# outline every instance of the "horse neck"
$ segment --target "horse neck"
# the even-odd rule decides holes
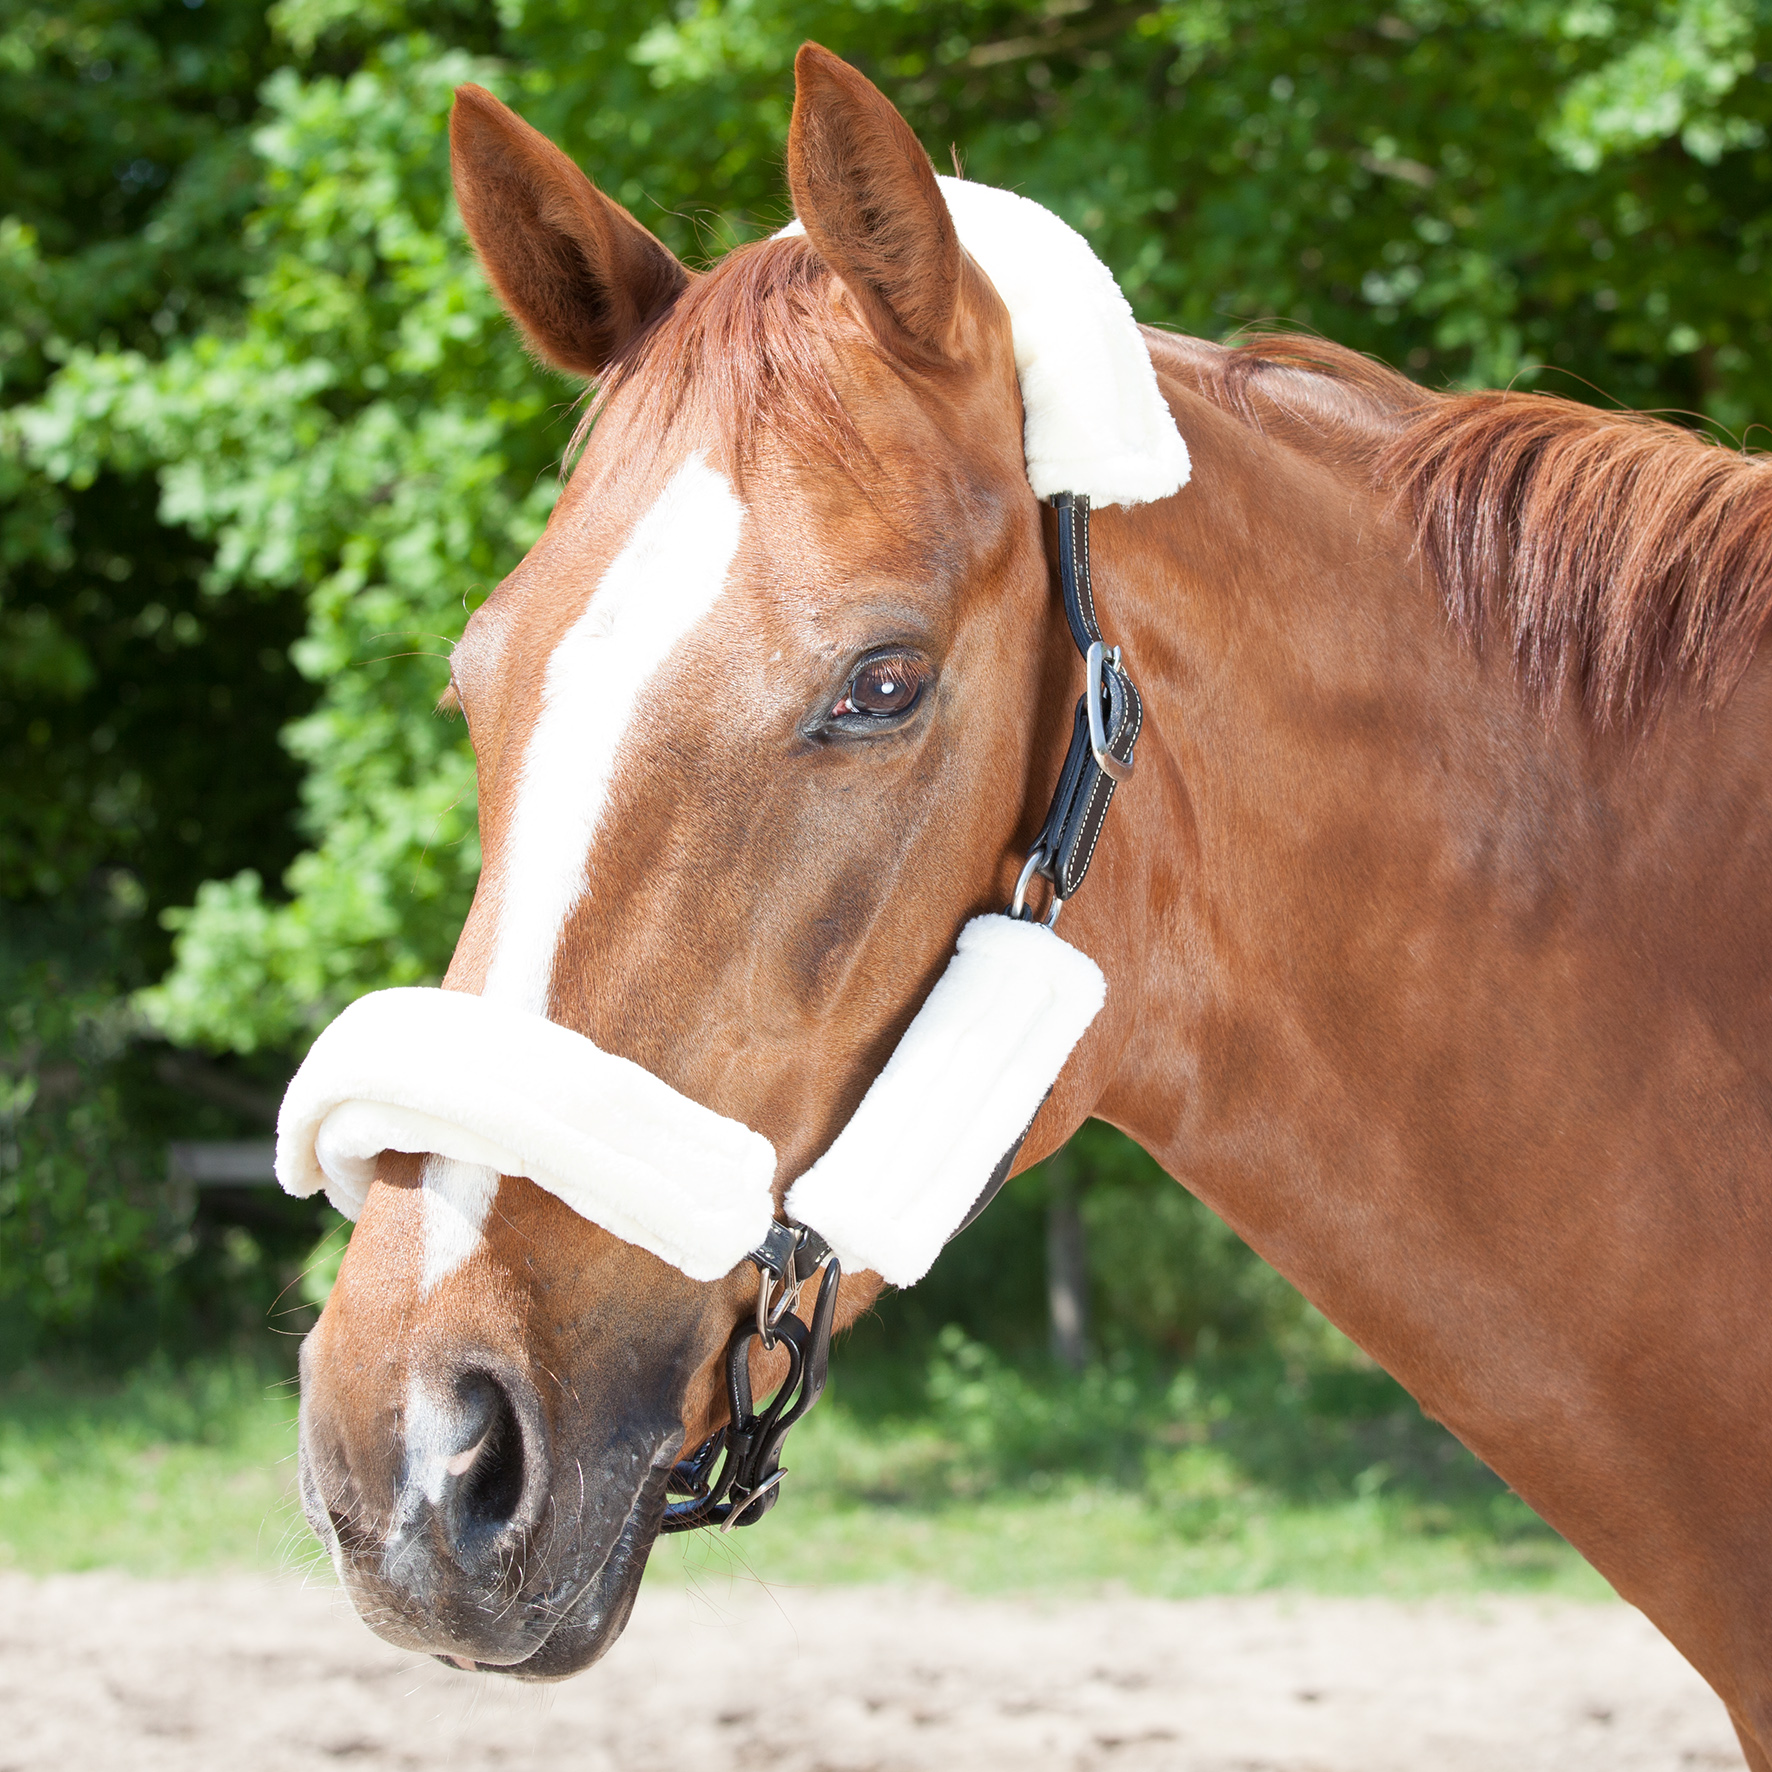
[[[1126,1128],[1628,1589],[1637,1573],[1606,1554],[1615,1527],[1591,1516],[1609,1456],[1639,1470],[1646,1390],[1663,1414],[1650,1431],[1695,1444],[1693,1371],[1728,1369],[1772,1397],[1767,1187],[1772,1134],[1772,692],[1759,666],[1719,717],[1674,708],[1650,735],[1602,738],[1569,707],[1547,717],[1524,698],[1504,657],[1482,656],[1453,637],[1402,529],[1350,461],[1262,436],[1179,385],[1169,389],[1196,465],[1182,495],[1147,512],[1104,513],[1096,527],[1098,600],[1109,639],[1121,639],[1148,706],[1137,775],[1116,803],[1108,864],[1071,911],[1070,934],[1106,959],[1117,1066],[1093,1110]]]

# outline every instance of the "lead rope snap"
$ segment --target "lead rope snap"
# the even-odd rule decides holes
[[[829,1346],[841,1278],[840,1264],[825,1240],[806,1226],[776,1221],[750,1260],[758,1269],[758,1296],[754,1320],[741,1322],[729,1337],[726,1359],[729,1422],[670,1470],[661,1534],[716,1526],[724,1532],[755,1523],[774,1505],[784,1471],[778,1462],[787,1433],[821,1395],[828,1376]],[[770,1350],[786,1348],[789,1371],[761,1412],[753,1409],[749,1370],[750,1345],[754,1339]],[[792,1313],[806,1282],[822,1269],[827,1270],[808,1324]]]

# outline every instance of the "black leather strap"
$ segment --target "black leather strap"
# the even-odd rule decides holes
[[[1090,567],[1089,532],[1090,501],[1086,495],[1059,493],[1051,500],[1058,516],[1060,573],[1064,610],[1078,652],[1086,654],[1090,645],[1103,639],[1096,613]]]
[[[1088,873],[1117,782],[1096,760],[1089,722],[1089,694],[1100,693],[1106,752],[1130,771],[1142,722],[1141,699],[1115,648],[1105,654],[1099,685],[1088,684],[1075,709],[1071,739],[1049,811],[1032,849],[1033,870],[1048,879],[1060,904],[1075,893]],[[1052,501],[1058,520],[1060,579],[1065,616],[1074,642],[1087,661],[1094,646],[1105,646],[1096,610],[1090,564],[1089,529],[1090,502],[1086,494],[1060,493]],[[957,1236],[980,1216],[1004,1185],[1032,1125],[1032,1120],[998,1164],[953,1236]]]
[[[1130,768],[1142,723],[1142,701],[1115,648],[1105,655],[1099,686],[1088,684],[1075,709],[1072,735],[1051,807],[1035,842],[1036,872],[1048,879],[1060,901],[1074,895],[1087,875],[1117,783],[1096,761],[1091,740],[1088,705],[1090,693],[1100,693],[1107,754]],[[1097,617],[1090,568],[1088,496],[1063,492],[1052,500],[1058,519],[1060,580],[1066,617],[1074,642],[1087,660],[1093,646],[1105,645]]]

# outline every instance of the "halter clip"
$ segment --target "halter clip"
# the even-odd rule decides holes
[[[788,1432],[818,1399],[827,1379],[830,1340],[841,1275],[840,1265],[825,1240],[807,1226],[776,1221],[750,1259],[758,1270],[759,1281],[755,1321],[740,1323],[729,1338],[726,1359],[729,1420],[668,1474],[666,1503],[660,1533],[676,1533],[713,1525],[725,1532],[754,1523],[774,1505],[785,1473],[778,1462]],[[751,1341],[760,1341],[766,1350],[786,1348],[790,1368],[781,1385],[760,1411],[753,1408],[749,1363]],[[808,1324],[792,1313],[805,1282],[821,1269],[828,1269]]]

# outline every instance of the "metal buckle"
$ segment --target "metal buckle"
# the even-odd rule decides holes
[[[787,1473],[785,1469],[777,1469],[743,1497],[734,1501],[725,1519],[718,1524],[717,1531],[727,1533],[752,1522],[752,1518],[746,1516],[758,1517],[772,1505],[773,1493]],[[755,1516],[752,1510],[758,1510]]]
[[[1109,751],[1102,703],[1106,695],[1106,672],[1110,665],[1117,670],[1120,662],[1120,647],[1109,648],[1098,639],[1089,646],[1086,656],[1086,680],[1085,693],[1090,744],[1095,764],[1115,782],[1124,782],[1133,775],[1133,764],[1117,759]]]

